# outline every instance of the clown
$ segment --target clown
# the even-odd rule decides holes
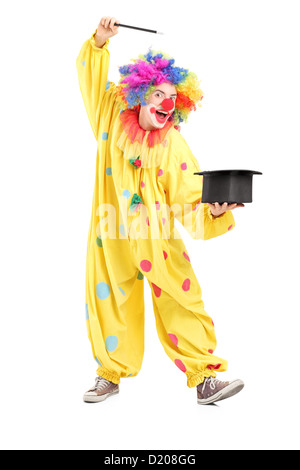
[[[234,204],[201,204],[201,180],[193,174],[200,171],[198,163],[179,131],[179,126],[200,103],[203,96],[197,77],[186,69],[175,66],[173,59],[162,53],[150,50],[132,63],[119,68],[121,78],[118,86],[108,81],[109,55],[109,39],[117,34],[119,29],[115,18],[103,17],[93,36],[84,43],[77,59],[79,83],[84,103],[97,144],[96,175],[91,218],[88,236],[86,271],[86,325],[94,359],[98,364],[96,384],[83,395],[86,402],[99,402],[118,392],[121,378],[136,376],[141,368],[144,350],[144,278],[150,285],[158,335],[166,353],[174,364],[186,377],[188,387],[196,387],[198,404],[207,404],[229,397],[239,392],[244,386],[242,381],[223,382],[216,379],[216,373],[227,370],[227,361],[215,355],[216,341],[213,321],[204,309],[201,289],[191,265],[191,261],[180,235],[174,224],[175,219],[180,221],[193,238],[205,240],[224,234],[233,229],[235,225],[231,210],[242,205]]]

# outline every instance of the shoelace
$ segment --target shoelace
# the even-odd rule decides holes
[[[202,389],[202,394],[207,384],[209,386],[211,390],[213,390],[215,389],[217,384],[222,382],[218,380],[217,379],[212,377],[209,377],[204,380],[204,381]]]
[[[102,390],[107,386],[108,386],[110,382],[102,377],[98,377],[94,380],[96,380],[95,386],[95,390],[96,389],[100,391]]]

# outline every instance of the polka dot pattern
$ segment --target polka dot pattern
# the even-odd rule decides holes
[[[119,227],[119,233],[123,236],[125,237],[125,228],[123,224],[122,223]]]
[[[119,289],[122,295],[125,296],[126,295],[124,291],[120,286]]]
[[[185,279],[182,285],[183,292],[184,291],[186,292],[190,290],[190,284],[191,282],[189,278],[188,278],[186,279]]]
[[[110,87],[110,81],[107,81],[105,91],[107,91]]]
[[[187,369],[186,368],[186,367],[183,362],[179,359],[176,359],[175,361],[175,365],[183,372],[185,373]]]
[[[103,141],[107,141],[108,139],[108,133],[107,132],[103,132],[102,135],[102,139]]]
[[[140,262],[140,266],[142,270],[142,271],[146,272],[150,272],[152,268],[152,263],[148,260],[143,260]]]
[[[87,322],[89,319],[89,315],[88,304],[85,304],[86,319]]]
[[[190,259],[186,252],[183,252],[183,255],[186,260],[190,262]]]
[[[108,298],[110,294],[110,286],[107,284],[103,282],[101,282],[97,284],[96,289],[96,293],[97,297],[101,300],[104,300]]]
[[[153,283],[152,282],[153,292],[154,290],[154,294],[158,299],[161,295],[161,291],[162,292],[160,288],[156,285]]]
[[[124,190],[122,194],[126,199],[129,199],[131,195],[130,191],[128,190]]]
[[[158,172],[158,177],[159,177],[163,175],[163,171],[161,168]]]
[[[191,210],[196,211],[199,206],[200,206],[201,202],[202,201],[198,202],[194,208]]]
[[[116,349],[118,345],[118,338],[112,334],[105,339],[105,346],[108,352],[114,352]]]
[[[163,251],[164,259],[166,260],[168,257],[168,255],[166,251]]]
[[[212,370],[219,370],[221,368],[221,364],[218,364],[214,365],[209,365],[208,364],[207,369]]]
[[[178,339],[176,335],[172,334],[168,334],[168,335],[170,339],[175,345],[177,348],[178,346]]]
[[[102,248],[103,246],[101,237],[97,237],[96,242],[97,246]]]
[[[95,355],[95,360],[100,367],[103,367],[102,364],[96,356]]]
[[[112,174],[112,169],[113,168],[109,167],[107,168],[106,169],[106,175],[111,176]]]
[[[185,171],[186,169],[187,171],[187,165],[185,162],[181,164],[181,170]]]

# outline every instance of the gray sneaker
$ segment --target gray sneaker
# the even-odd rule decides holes
[[[216,379],[212,377],[207,377],[209,378],[205,378],[204,382],[197,386],[197,400],[198,404],[205,405],[213,403],[230,397],[240,392],[244,387],[244,383],[240,380],[235,380],[231,382],[223,382]]]
[[[83,398],[84,402],[91,403],[97,403],[103,401],[110,396],[119,393],[119,385],[111,382],[101,377],[96,377],[95,386],[89,390],[85,393]]]

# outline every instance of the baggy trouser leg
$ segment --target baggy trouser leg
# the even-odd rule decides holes
[[[141,367],[144,351],[144,279],[138,269],[126,260],[122,260],[122,250],[117,243],[115,252],[118,256],[118,262],[123,263],[122,270],[112,269],[111,264],[107,263],[107,256],[94,245],[94,253],[88,252],[86,276],[86,318],[88,335],[92,348],[93,356],[98,365],[97,374],[102,377],[116,384],[120,383],[121,378],[137,375]],[[128,262],[128,272],[124,267],[124,262]]]

